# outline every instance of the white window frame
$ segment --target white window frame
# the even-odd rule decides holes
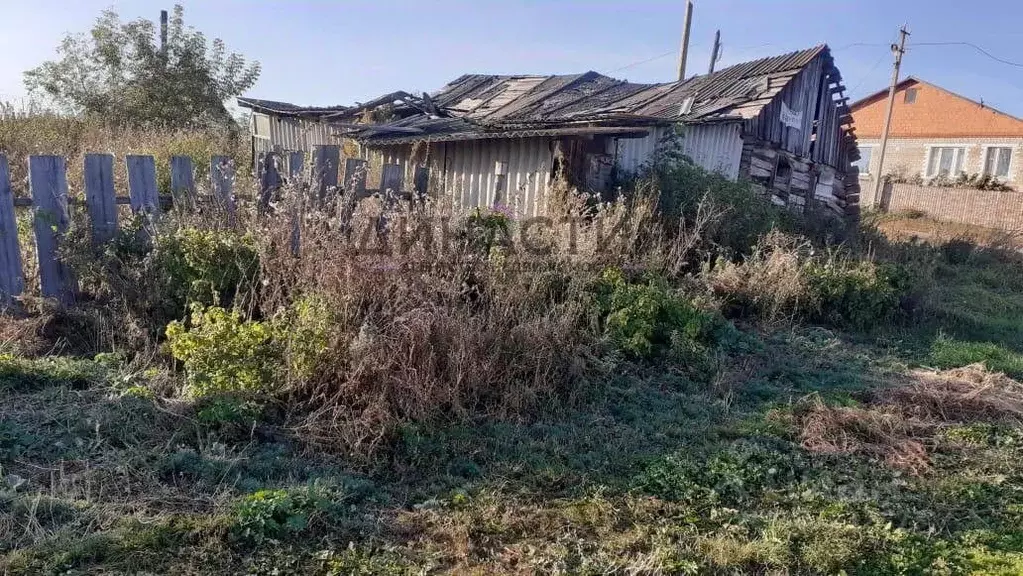
[[[958,164],[963,167],[960,173],[953,173],[948,176],[950,178],[955,178],[961,173],[967,173],[966,167],[969,154],[969,145],[943,144],[935,144],[929,146],[924,161],[924,168],[922,172],[925,178],[938,178],[940,171],[940,166],[937,172],[933,174],[929,173],[932,155],[936,149],[943,149],[947,148],[955,150],[952,161],[953,168]],[[962,161],[959,162],[960,151],[962,155]],[[940,158],[938,163],[940,164]]]
[[[873,174],[872,168],[874,153],[879,146],[875,144],[868,144],[866,145],[859,145],[858,147],[861,152],[861,157],[863,149],[869,149],[871,152],[871,156],[869,160],[866,164],[866,171],[861,170],[858,175],[862,178],[871,178]]]
[[[1016,165],[1018,161],[1019,152],[1018,145],[1011,143],[994,143],[992,144],[987,144],[982,147],[982,154],[979,173],[986,174],[986,167],[989,150],[993,148],[1008,148],[1010,151],[1010,157],[1008,169],[1008,174],[1004,177],[997,177],[1003,181],[1013,182]]]

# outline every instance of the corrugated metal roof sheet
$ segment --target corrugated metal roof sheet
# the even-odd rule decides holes
[[[249,108],[255,111],[290,116],[317,116],[333,114],[347,110],[347,106],[312,107],[300,106],[285,102],[242,97],[237,98],[239,106]]]
[[[638,125],[662,124],[666,120],[694,123],[755,117],[806,66],[821,54],[831,57],[825,44],[809,49],[738,64],[707,75],[693,77],[680,82],[656,84],[633,84],[593,72],[575,75],[532,76],[464,75],[430,96],[443,119],[423,113],[384,125],[371,126],[355,132],[356,137],[367,141],[388,140],[454,139],[461,134],[470,139],[502,130],[545,130],[587,123],[593,126],[610,123]],[[690,97],[693,101],[689,113],[682,114],[683,106]]]

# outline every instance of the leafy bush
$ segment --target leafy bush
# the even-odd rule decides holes
[[[891,321],[915,311],[926,289],[925,273],[914,272],[918,268],[889,262],[878,263],[853,257],[841,250],[818,254],[811,243],[800,237],[773,232],[764,238],[740,264],[721,260],[705,276],[711,290],[721,303],[724,312],[731,317],[755,317],[764,322],[809,320],[845,328],[864,329]]]
[[[652,175],[660,192],[660,211],[669,223],[683,222],[691,228],[702,205],[708,205],[715,210],[725,212],[707,230],[703,243],[725,249],[729,256],[748,254],[758,239],[777,227],[791,227],[794,221],[789,213],[780,209],[755,191],[751,183],[744,181],[733,182],[718,174],[706,171],[690,161],[673,158],[663,158],[653,165]]]
[[[694,351],[701,355],[706,353],[707,347],[715,344],[723,322],[712,314],[699,308],[673,290],[662,280],[655,278],[639,283],[628,282],[620,268],[609,268],[604,271],[597,287],[597,296],[606,335],[618,346],[628,354],[637,358],[647,358],[670,348]]]
[[[492,248],[509,243],[511,239],[510,232],[511,221],[507,213],[497,210],[483,210],[476,208],[468,217],[464,219],[458,231],[458,237],[468,248],[475,252],[486,255],[490,254]]]
[[[259,267],[259,259],[251,236],[223,230],[203,230],[195,228],[180,228],[172,232],[158,235],[150,259],[149,267],[160,287],[160,295],[164,302],[163,307],[170,317],[177,316],[189,303],[196,302],[213,306],[229,306],[237,295],[253,288]]]
[[[294,379],[305,380],[312,375],[328,350],[330,330],[336,320],[327,302],[322,296],[313,294],[300,297],[291,305],[289,309],[277,317],[274,322],[274,334],[281,342],[289,376]]]
[[[879,264],[863,261],[832,260],[824,263],[811,261],[804,269],[812,299],[815,304],[814,315],[815,320],[839,326],[863,330],[892,320],[902,308],[903,300],[913,288],[913,282],[905,269],[893,264]]]
[[[317,513],[327,512],[333,508],[334,504],[311,487],[304,490],[262,490],[241,498],[235,508],[232,530],[233,535],[240,540],[252,544],[259,544],[268,539],[278,539],[303,532]]]
[[[175,321],[168,325],[166,333],[172,355],[184,364],[189,393],[197,398],[215,394],[243,392],[266,392],[273,388],[275,367],[280,358],[279,348],[274,341],[271,326],[263,322],[244,320],[238,311],[229,311],[219,307],[206,308],[193,303],[191,316],[187,323]]]

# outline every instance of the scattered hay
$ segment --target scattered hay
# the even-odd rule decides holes
[[[800,439],[804,448],[812,452],[824,454],[864,454],[881,459],[892,466],[918,475],[929,468],[927,446],[933,445],[937,431],[947,426],[982,421],[1023,422],[1023,385],[1003,374],[989,371],[979,364],[942,371],[917,370],[910,373],[910,381],[877,393],[867,407],[830,407],[818,397],[808,402],[797,415]]]
[[[849,407],[830,407],[818,398],[800,417],[800,436],[803,447],[812,452],[826,454],[863,454],[882,459],[891,466],[918,474],[929,468],[926,448],[921,440],[926,436],[927,423],[909,419],[894,407],[884,406],[867,408]]]
[[[989,371],[980,363],[964,367],[941,371],[916,370],[911,373],[912,380],[908,384],[887,390],[879,395],[881,402],[898,405],[902,411],[916,417],[946,423],[955,422],[960,423],[980,420],[987,421],[1008,421],[1023,422],[1023,385],[1003,374]]]

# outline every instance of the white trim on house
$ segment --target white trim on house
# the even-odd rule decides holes
[[[998,142],[985,144],[981,146],[982,154],[980,161],[980,174],[986,174],[987,161],[989,150],[993,148],[1001,148],[1008,149],[1010,154],[1009,161],[1007,176],[997,176],[999,179],[1010,182],[1014,181],[1014,173],[1018,159],[1018,151],[1017,144],[1011,142],[997,143]]]
[[[953,149],[952,166],[949,176],[953,178],[959,174],[965,172],[969,155],[969,150],[970,146],[963,144],[932,144],[927,147],[927,154],[925,155],[923,168],[921,172],[925,178],[934,178],[939,176],[940,172],[940,156],[938,159],[935,172],[931,173],[930,169],[931,163],[935,150]]]
[[[878,146],[875,144],[859,144],[858,148],[861,154],[861,161],[864,150],[869,150],[870,156],[864,164],[860,165],[860,159],[853,163],[854,166],[860,166],[859,178],[863,179],[867,179],[871,178],[875,171],[873,167],[875,160],[874,152]]]

